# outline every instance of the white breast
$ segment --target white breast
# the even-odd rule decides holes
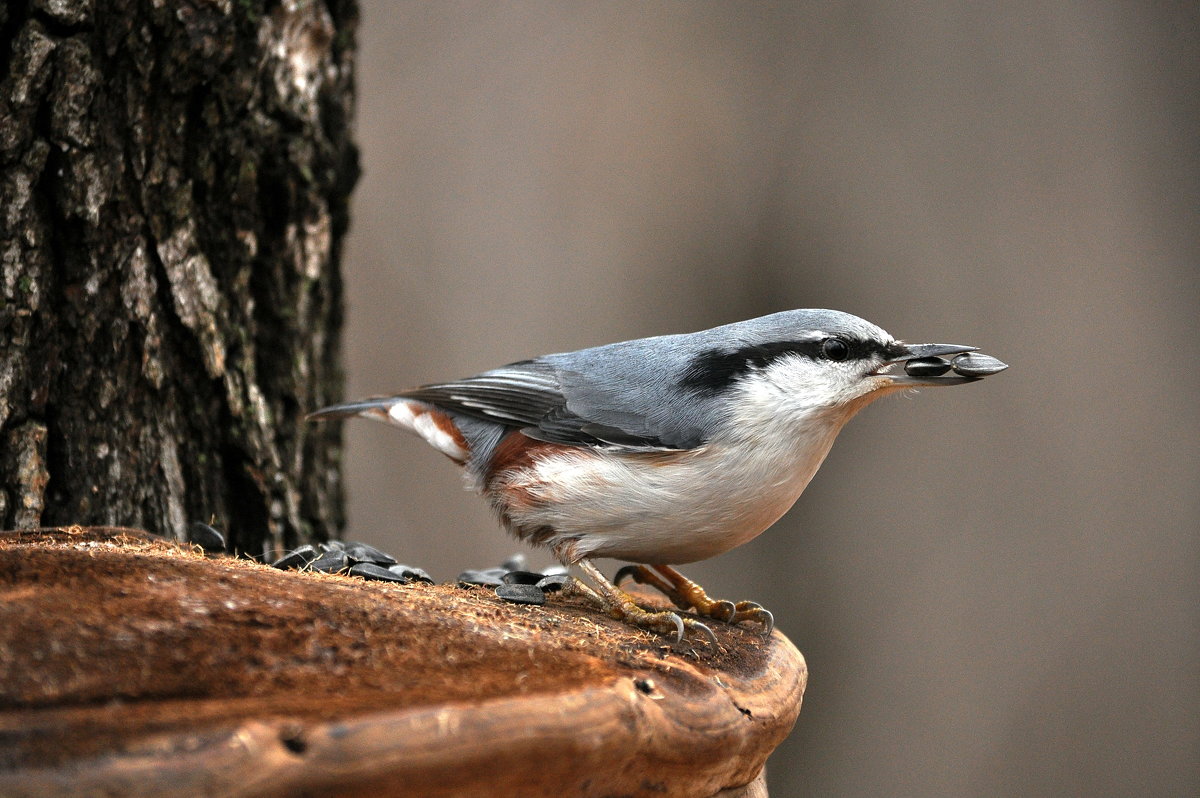
[[[840,428],[850,416],[846,409],[794,404],[782,413],[776,396],[745,396],[731,422],[703,446],[689,452],[644,455],[588,450],[550,454],[506,476],[506,484],[533,500],[506,511],[515,530],[555,530],[541,542],[562,546],[569,558],[604,556],[646,563],[679,564],[708,558],[749,541],[777,521],[799,497],[826,456]]]

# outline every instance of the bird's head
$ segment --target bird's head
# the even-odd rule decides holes
[[[700,393],[723,394],[740,405],[752,405],[762,412],[803,419],[825,417],[843,422],[876,398],[907,388],[964,384],[1004,368],[1004,364],[982,355],[989,362],[959,366],[944,358],[974,351],[976,347],[951,344],[908,344],[898,340],[878,326],[850,314],[829,310],[791,310],[706,331],[701,350],[692,358],[683,379],[683,386]]]

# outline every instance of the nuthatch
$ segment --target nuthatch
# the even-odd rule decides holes
[[[361,415],[408,429],[463,467],[469,484],[488,499],[506,528],[520,540],[550,548],[563,565],[578,567],[592,585],[577,584],[610,615],[637,626],[681,639],[685,631],[715,637],[701,621],[672,612],[645,609],[601,574],[590,559],[608,556],[638,563],[619,572],[663,591],[680,609],[692,608],[698,616],[734,623],[751,620],[770,633],[774,617],[757,603],[714,600],[671,566],[709,558],[752,540],[779,519],[797,500],[825,458],[838,432],[855,413],[879,397],[916,386],[964,384],[1004,369],[1006,365],[967,346],[902,343],[874,324],[840,311],[801,308],[692,333],[651,337],[521,361],[454,382],[431,384],[391,396],[335,405],[311,414],[316,420]]]

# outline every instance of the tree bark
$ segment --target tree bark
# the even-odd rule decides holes
[[[30,0],[0,7],[0,375],[0,517],[6,527],[73,524],[131,525],[181,538],[193,519],[225,529],[230,548],[253,553],[331,534],[343,520],[331,429],[303,423],[303,414],[338,393],[342,289],[338,261],[358,159],[350,138],[356,10],[353,0]]]

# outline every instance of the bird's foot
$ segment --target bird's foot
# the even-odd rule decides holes
[[[736,603],[726,600],[711,599],[700,586],[669,566],[626,565],[618,571],[613,581],[618,586],[626,578],[632,578],[635,582],[650,586],[663,593],[680,609],[691,609],[698,615],[732,624],[747,621],[758,623],[762,628],[763,636],[770,636],[774,626],[773,614],[755,602],[741,601]]]
[[[594,584],[594,588],[578,579],[574,580],[574,590],[592,600],[609,616],[641,629],[672,637],[674,643],[679,643],[686,637],[701,637],[715,650],[719,648],[716,636],[708,626],[701,622],[671,611],[648,610],[636,604],[630,596],[607,580],[599,570],[589,560],[583,559],[576,564]]]

